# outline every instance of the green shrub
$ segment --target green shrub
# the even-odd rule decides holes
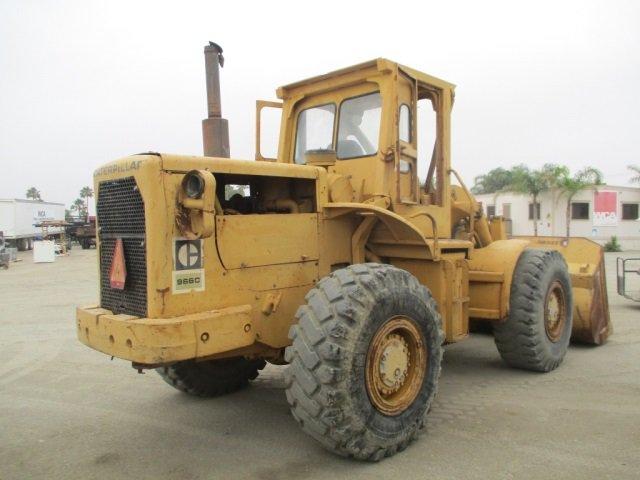
[[[618,241],[617,236],[613,235],[611,238],[604,246],[604,250],[607,252],[620,252],[622,251],[620,243]]]

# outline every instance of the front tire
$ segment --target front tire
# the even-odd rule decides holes
[[[304,431],[330,450],[340,455],[374,461],[402,450],[416,437],[435,394],[441,367],[443,334],[436,304],[429,291],[410,274],[393,266],[369,263],[355,265],[336,271],[323,279],[306,295],[306,304],[300,307],[296,315],[298,323],[290,328],[292,344],[286,351],[286,359],[290,364],[285,374],[287,399],[293,415]]]
[[[165,382],[182,392],[201,397],[213,397],[231,393],[247,386],[250,380],[257,378],[259,371],[265,367],[265,361],[261,359],[247,359],[243,357],[232,358],[197,362],[193,360],[179,362],[168,366],[156,368],[156,370]]]
[[[541,372],[548,372],[558,367],[567,352],[571,334],[573,315],[573,304],[571,284],[566,263],[560,252],[531,249],[522,252],[515,269],[510,294],[510,310],[508,320],[494,325],[495,342],[500,354],[505,362],[512,367]]]

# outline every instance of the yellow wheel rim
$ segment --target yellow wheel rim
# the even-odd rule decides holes
[[[427,367],[427,349],[417,325],[409,318],[404,316],[395,316],[390,319],[376,332],[369,346],[365,368],[366,372],[366,384],[367,392],[372,403],[380,412],[389,415],[398,415],[408,408],[416,398],[421,388]]]
[[[557,342],[562,335],[566,322],[567,312],[565,291],[559,281],[554,281],[550,286],[545,299],[545,308],[544,312],[545,330],[548,337],[552,342]]]

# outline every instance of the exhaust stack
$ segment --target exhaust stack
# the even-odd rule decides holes
[[[223,51],[221,47],[214,42],[210,42],[204,49],[206,76],[207,103],[208,117],[202,121],[203,143],[204,156],[221,157],[230,158],[228,126],[228,121],[222,117],[219,67],[222,67],[224,63]]]

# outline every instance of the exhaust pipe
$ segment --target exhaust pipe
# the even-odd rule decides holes
[[[219,67],[222,67],[224,63],[223,51],[221,47],[214,42],[210,42],[204,49],[206,76],[207,103],[208,117],[202,121],[203,144],[204,156],[230,158],[228,126],[228,121],[222,117]]]

